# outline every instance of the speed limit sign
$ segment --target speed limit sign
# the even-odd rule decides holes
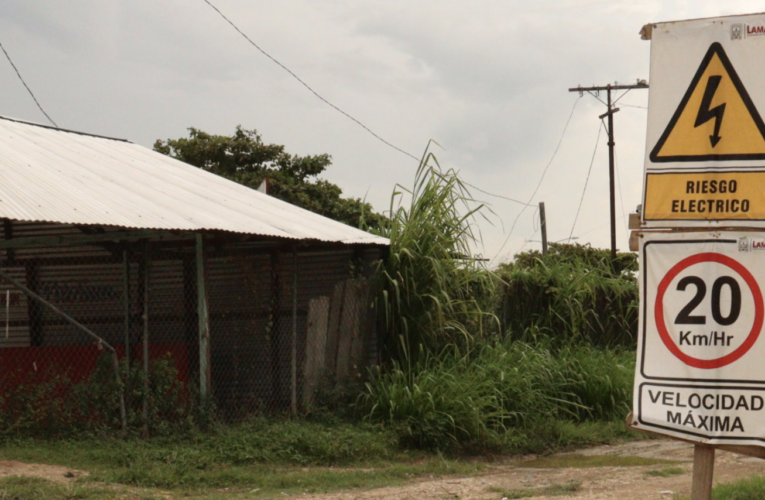
[[[641,273],[640,277],[641,311],[634,403],[637,426],[686,439],[702,439],[709,443],[765,444],[765,337],[762,333],[765,311],[763,292],[765,288],[765,238],[756,234],[734,232],[686,233],[644,233],[641,249]]]

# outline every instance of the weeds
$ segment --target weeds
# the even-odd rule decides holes
[[[472,246],[478,242],[471,222],[482,213],[483,206],[475,203],[454,170],[442,171],[432,153],[426,153],[418,169],[412,191],[399,186],[391,197],[390,218],[383,222],[380,234],[390,239],[390,255],[380,266],[381,287],[378,302],[387,332],[385,348],[388,357],[403,362],[413,362],[423,355],[454,347],[468,349],[474,340],[487,334],[496,322],[490,303],[497,277],[472,257]],[[404,194],[411,198],[408,208],[401,203]]]
[[[0,384],[0,436],[69,437],[83,435],[113,435],[121,427],[119,404],[120,389],[115,380],[110,356],[106,354],[99,358],[95,368],[87,379],[74,383],[65,372],[52,375],[36,372],[6,376]],[[195,428],[201,414],[194,396],[178,378],[178,373],[171,358],[166,357],[150,362],[151,379],[149,394],[145,394],[143,368],[138,363],[131,365],[128,371],[123,363],[122,371],[128,373],[126,381],[132,403],[127,408],[128,427],[136,432],[147,424],[154,435],[181,434]],[[150,397],[148,420],[143,416],[142,403],[145,397]]]
[[[506,489],[493,487],[488,489],[488,491],[499,494],[502,499],[510,500],[534,497],[543,496],[551,497],[560,496],[565,496],[573,494],[581,489],[581,482],[575,481],[571,481],[566,483],[554,484],[539,488]]]
[[[487,344],[466,355],[454,350],[426,358],[417,367],[406,370],[396,366],[370,381],[358,405],[366,409],[369,421],[385,423],[397,431],[403,445],[431,449],[473,451],[524,450],[541,431],[548,441],[553,440],[554,421],[621,420],[630,408],[633,364],[632,354],[597,350],[588,346],[569,346],[558,349],[509,341],[501,344]]]
[[[623,346],[633,348],[636,342],[638,311],[638,289],[635,277],[634,254],[620,254],[616,272],[611,268],[610,259],[603,256],[606,252],[579,245],[557,245],[554,252],[544,257],[522,254],[515,263],[501,266],[500,273],[504,283],[497,310],[505,331],[512,338],[531,342],[541,338],[552,338],[564,343],[574,341],[605,347]]]
[[[685,470],[679,467],[664,467],[666,468],[648,470],[645,474],[652,477],[661,477],[665,478],[684,474]]]

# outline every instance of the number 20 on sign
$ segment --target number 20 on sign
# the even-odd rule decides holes
[[[635,393],[635,411],[637,426],[686,439],[697,439],[712,443],[765,444],[765,335],[761,336],[765,314],[763,299],[765,280],[765,239],[754,234],[734,232],[696,233],[645,233],[641,247],[641,311]]]

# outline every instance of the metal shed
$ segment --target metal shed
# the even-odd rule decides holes
[[[6,396],[33,379],[39,382],[61,376],[74,385],[90,378],[100,355],[110,357],[116,384],[121,387],[120,413],[124,431],[132,404],[124,389],[134,365],[141,365],[147,390],[151,380],[151,360],[163,359],[172,366],[179,382],[203,399],[212,399],[228,415],[309,408],[319,384],[357,377],[376,357],[376,329],[371,307],[373,268],[388,240],[331,220],[127,141],[81,133],[0,117],[0,217],[2,221],[0,279],[0,388]],[[150,411],[148,397],[142,400],[144,416]]]

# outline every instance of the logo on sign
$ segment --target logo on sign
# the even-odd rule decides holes
[[[713,43],[709,48],[678,107],[649,157],[652,162],[723,161],[765,159],[765,125],[748,93],[727,56],[721,44]]]
[[[743,25],[739,23],[736,23],[731,25],[730,32],[731,40],[741,40],[743,37]]]
[[[738,249],[740,252],[761,251],[765,251],[765,238],[751,238],[743,237],[738,239]]]
[[[765,35],[765,25],[761,24],[756,25],[746,25],[746,37],[753,36],[761,36]]]
[[[747,237],[743,237],[738,239],[738,250],[741,252],[748,252],[749,250],[749,240]]]

